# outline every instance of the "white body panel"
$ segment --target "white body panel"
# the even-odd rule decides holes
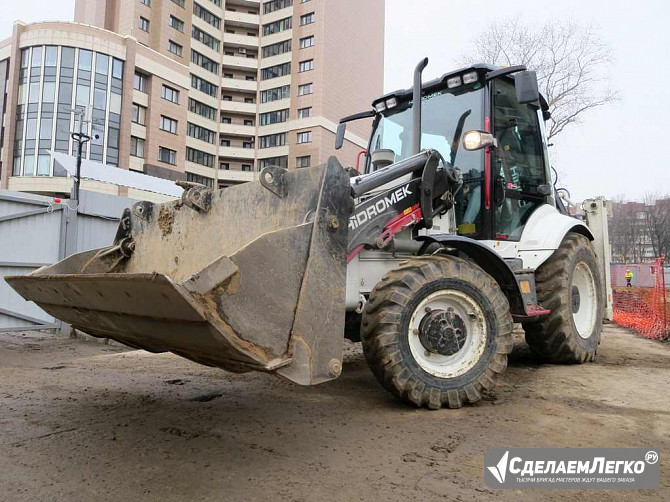
[[[581,227],[591,236],[590,230],[584,223],[572,217],[562,214],[553,206],[545,204],[534,211],[528,220],[523,230],[521,238],[518,242],[498,241],[480,241],[495,251],[504,258],[520,258],[523,262],[523,268],[535,270],[559,247],[563,239],[568,232],[576,227]]]

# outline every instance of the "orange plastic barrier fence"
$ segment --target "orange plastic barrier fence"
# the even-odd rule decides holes
[[[655,283],[653,287],[618,287],[613,289],[613,306],[614,320],[617,324],[634,330],[645,338],[666,340],[670,338],[670,302],[664,275],[663,260],[659,258],[647,265],[654,269]]]

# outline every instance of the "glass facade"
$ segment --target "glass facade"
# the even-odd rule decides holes
[[[17,99],[16,130],[14,141],[14,155],[12,172],[14,176],[65,176],[65,172],[54,165],[48,151],[52,150],[72,155],[76,153],[76,145],[70,137],[74,126],[72,109],[90,110],[90,121],[87,132],[93,139],[83,148],[83,158],[116,166],[119,161],[119,137],[121,117],[123,61],[104,54],[65,46],[35,46],[23,49],[21,53]]]

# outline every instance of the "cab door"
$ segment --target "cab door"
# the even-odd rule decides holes
[[[491,164],[492,224],[492,236],[494,240],[518,241],[529,217],[539,206],[547,202],[547,196],[549,189],[541,129],[536,106],[529,104],[518,104],[513,82],[500,78],[493,82],[492,97],[492,129],[499,146],[494,150]]]

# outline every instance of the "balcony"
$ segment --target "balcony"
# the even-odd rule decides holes
[[[229,147],[225,147],[219,146],[218,153],[219,157],[223,157],[237,159],[254,159],[254,155],[255,151],[253,148]]]
[[[219,182],[224,182],[222,183],[231,182],[236,183],[249,182],[254,180],[255,173],[250,171],[224,170],[219,170]]]
[[[250,126],[235,124],[227,124],[221,123],[220,126],[219,131],[221,135],[236,136],[251,137],[255,136],[255,132],[256,130],[255,126]]]
[[[224,47],[231,47],[251,49],[258,50],[259,46],[259,38],[244,35],[224,33],[223,38]]]
[[[243,79],[231,78],[225,78],[225,77],[221,79],[221,89],[224,90],[249,91],[256,92],[258,88],[258,81],[251,81]]]
[[[219,107],[222,112],[234,113],[243,114],[250,114],[255,115],[257,110],[257,105],[254,103],[248,103],[233,101],[224,101],[222,100]]]
[[[254,58],[249,58],[242,56],[234,56],[224,55],[222,61],[224,67],[224,71],[231,68],[247,70],[251,69],[256,71],[258,68],[258,60]]]
[[[224,13],[224,21],[225,25],[229,25],[240,26],[246,28],[258,28],[260,20],[260,16],[257,14],[250,14],[243,12],[232,11],[226,10]]]

